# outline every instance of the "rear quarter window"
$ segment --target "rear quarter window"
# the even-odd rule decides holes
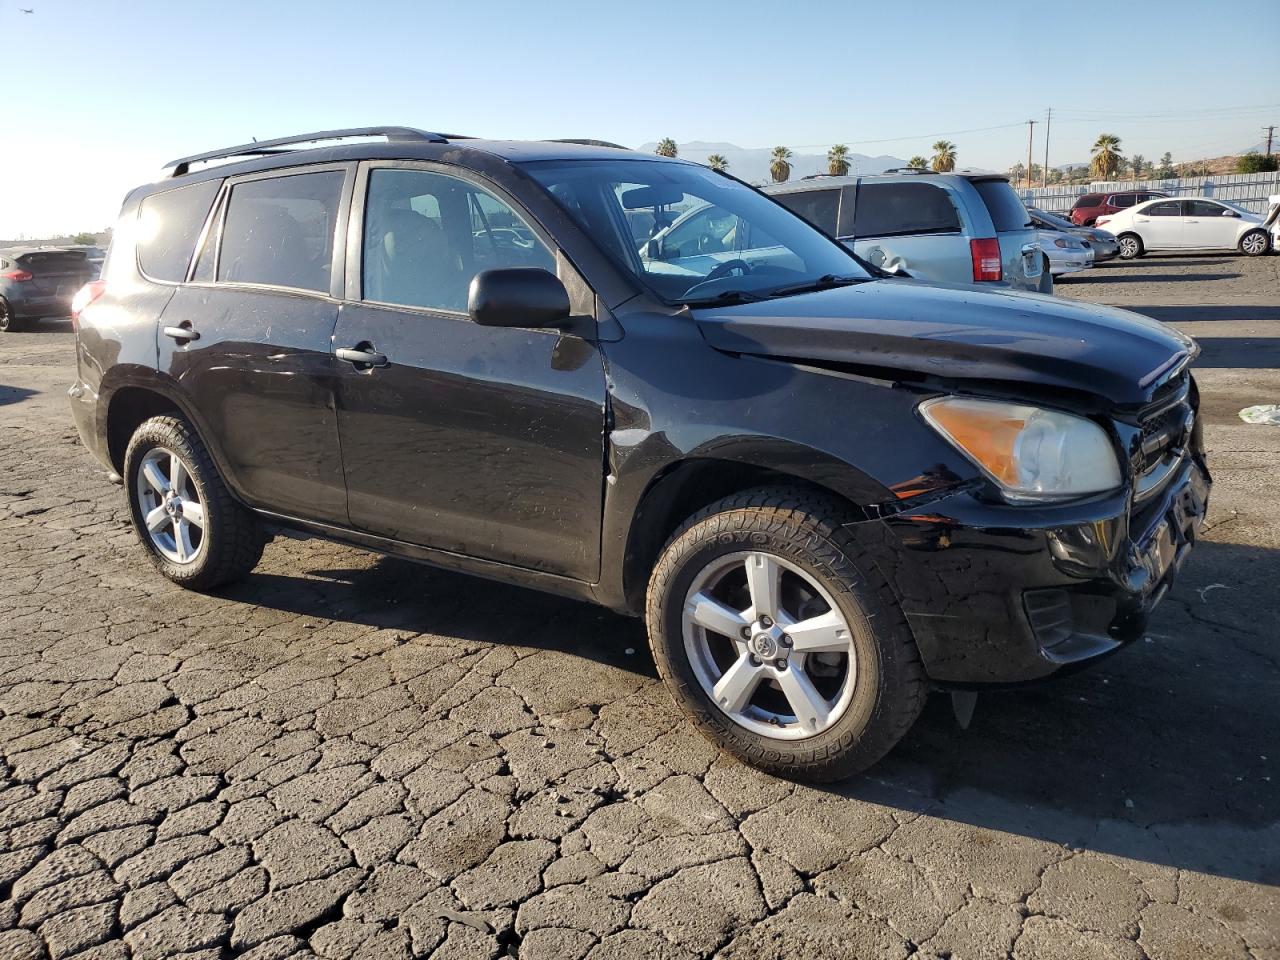
[[[1098,205],[1101,199],[1099,195],[1088,194],[1079,198],[1073,205],[1071,209],[1075,209],[1085,207],[1090,207]]]
[[[60,272],[86,267],[86,259],[84,251],[44,251],[29,253],[17,258],[18,265],[31,272],[37,274],[44,272]]]
[[[955,232],[960,231],[960,221],[953,202],[945,190],[928,183],[874,183],[864,182],[858,186],[854,215],[854,235],[859,238],[866,237]]]
[[[837,218],[839,206],[839,191],[834,189],[826,190],[803,191],[781,195],[775,198],[782,204],[820,230],[834,237],[837,231]]]
[[[1029,228],[1030,222],[1026,208],[1006,179],[971,181],[984,202],[997,232],[1008,232]]]
[[[211,180],[152,195],[143,200],[139,212],[137,259],[141,271],[150,278],[170,282],[181,282],[185,277],[195,244],[221,183],[221,180]]]

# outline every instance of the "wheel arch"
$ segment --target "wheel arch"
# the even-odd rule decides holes
[[[187,422],[203,442],[233,497],[244,503],[244,498],[227,463],[220,446],[202,418],[176,386],[148,370],[143,376],[124,376],[111,385],[104,384],[101,396],[104,401],[100,431],[105,440],[107,454],[116,473],[123,475],[125,453],[132,435],[142,423],[154,416],[177,415]]]
[[[756,455],[694,455],[675,461],[652,475],[630,512],[623,547],[612,565],[609,561],[610,552],[606,546],[600,600],[607,605],[633,614],[643,610],[650,573],[660,553],[677,529],[698,510],[735,493],[763,486],[788,486],[830,497],[851,509],[857,516],[868,519],[875,515],[872,505],[894,497],[892,493],[854,467],[833,460],[815,451],[790,450],[791,456],[761,455],[757,448]]]

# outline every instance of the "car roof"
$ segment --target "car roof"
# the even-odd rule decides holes
[[[318,134],[240,145],[168,162],[160,179],[144,187],[145,192],[161,192],[172,186],[247,173],[325,163],[391,159],[408,160],[432,160],[456,163],[474,162],[483,157],[513,164],[550,160],[638,160],[693,165],[690,161],[638,152],[616,144],[586,139],[532,141],[488,139],[440,135],[411,130],[415,138],[390,137],[384,142],[372,141],[350,142],[351,138],[382,135],[357,131],[337,131],[343,138]],[[347,139],[315,147],[316,141]],[[276,144],[297,144],[279,149]]]
[[[64,252],[83,253],[85,249],[61,245],[26,245],[0,248],[0,256],[11,258],[17,258],[32,253],[42,252],[46,253],[53,252]]]
[[[779,184],[766,184],[764,189],[771,194],[782,194],[836,188],[861,182],[931,182],[945,184],[958,179],[968,182],[983,181],[1009,181],[1007,175],[966,170],[945,172],[925,170],[908,172],[885,172],[881,173],[837,176],[826,174],[819,174],[807,176],[797,181],[789,181]]]

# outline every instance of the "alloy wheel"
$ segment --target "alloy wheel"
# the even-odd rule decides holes
[[[745,729],[769,738],[791,740],[817,735],[836,723],[849,706],[855,688],[857,661],[851,630],[828,592],[809,574],[783,558],[761,551],[721,556],[704,567],[693,580],[685,598],[682,623],[685,652],[703,690],[724,714]]]
[[[1137,256],[1138,250],[1138,241],[1132,237],[1123,237],[1120,241],[1120,252],[1122,257],[1127,258],[1132,258]]]
[[[155,447],[144,455],[137,474],[136,490],[143,520],[153,546],[167,560],[180,564],[192,563],[200,556],[205,544],[205,510],[189,466],[174,452],[162,447]]]
[[[1247,254],[1252,255],[1258,255],[1264,252],[1267,246],[1267,238],[1260,233],[1253,233],[1246,236],[1242,242],[1242,247]]]

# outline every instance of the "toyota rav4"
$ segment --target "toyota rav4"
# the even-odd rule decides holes
[[[1047,297],[889,278],[759,191],[706,167],[593,142],[488,142],[403,128],[360,128],[254,143],[182,159],[126,198],[103,275],[76,296],[78,378],[69,395],[81,438],[122,484],[141,545],[162,574],[189,589],[210,590],[252,571],[274,526],[597,603],[646,619],[656,666],[690,720],[724,749],[771,772],[823,780],[846,776],[878,760],[913,724],[931,687],[967,690],[1040,678],[1096,660],[1136,638],[1195,540],[1209,495],[1189,337],[1139,315]],[[696,209],[702,232],[662,233]]]

